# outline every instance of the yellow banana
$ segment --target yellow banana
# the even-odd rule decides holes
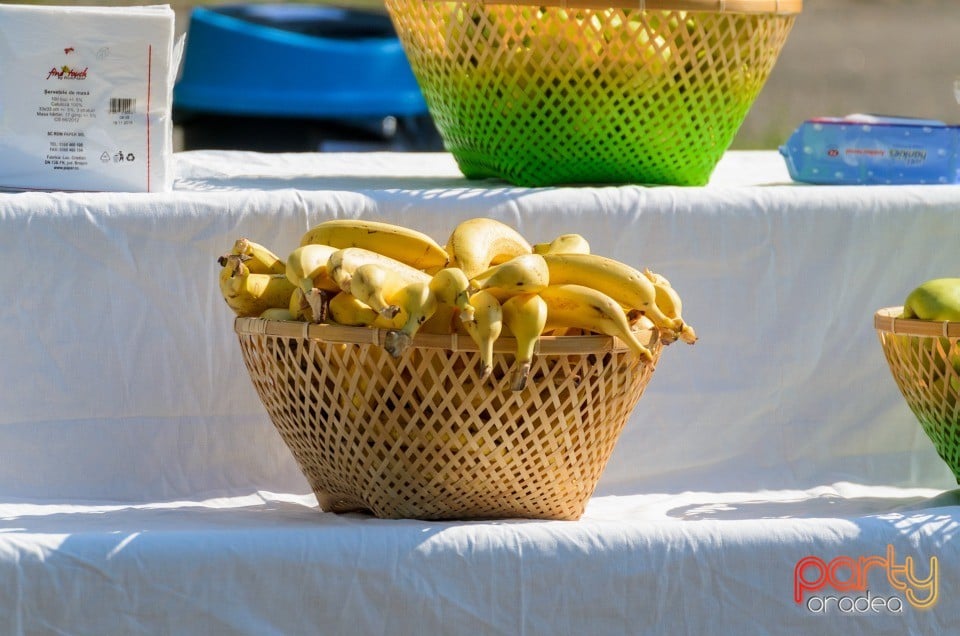
[[[436,297],[430,289],[429,282],[419,281],[404,286],[391,300],[400,308],[399,316],[404,321],[398,329],[388,331],[384,340],[384,348],[394,357],[399,357],[410,345],[414,337],[421,327],[434,313],[437,307]]]
[[[432,275],[389,257],[364,248],[354,247],[350,247],[337,250],[330,255],[327,265],[327,274],[339,287],[343,291],[351,292],[351,280],[355,271],[363,265],[374,264],[388,271],[396,278],[400,278],[406,283],[418,282],[423,281],[428,283]]]
[[[315,322],[312,308],[306,298],[305,293],[300,287],[295,287],[292,293],[288,306],[288,310],[296,321]]]
[[[688,344],[694,344],[698,338],[692,326],[684,321],[682,315],[682,299],[666,278],[648,269],[644,269],[643,274],[654,284],[656,304],[668,318],[682,321],[682,326],[676,334],[681,340]]]
[[[262,314],[266,309],[278,307],[288,308],[294,288],[284,274],[260,274],[252,273],[239,254],[219,259],[225,263],[221,269],[219,280],[221,292],[227,304],[239,316],[253,317]]]
[[[339,287],[328,274],[327,267],[330,256],[338,249],[330,246],[315,244],[309,244],[295,249],[289,254],[285,266],[285,273],[293,284],[300,287],[305,291],[316,288],[334,292],[339,291]]]
[[[533,245],[533,252],[538,254],[555,253],[590,253],[590,246],[588,242],[582,235],[574,233],[569,233],[560,235],[550,242],[546,243],[538,243]]]
[[[537,341],[546,328],[549,317],[549,305],[538,293],[527,293],[512,296],[502,304],[503,322],[516,341],[515,371],[511,385],[511,391],[521,391],[525,387],[531,366]],[[547,287],[542,292],[551,288]]]
[[[306,232],[301,239],[300,245],[321,244],[339,248],[358,247],[382,254],[418,269],[435,270],[444,267],[448,261],[448,256],[444,248],[426,234],[412,229],[384,222],[354,219],[333,219],[319,223]]]
[[[671,283],[667,278],[660,274],[652,271],[648,268],[643,269],[643,274],[655,284],[660,284],[671,288]]]
[[[470,295],[470,283],[466,276],[461,269],[454,267],[447,267],[434,274],[430,282],[430,289],[434,294],[439,304],[458,309],[463,320],[468,320],[472,318],[473,308],[469,301]]]
[[[502,332],[502,312],[500,303],[494,295],[486,291],[479,291],[470,297],[469,302],[473,309],[473,318],[462,322],[463,326],[480,349],[480,367],[478,371],[482,382],[492,375],[493,367],[493,345]]]
[[[421,327],[419,332],[424,333],[438,335],[447,335],[455,333],[466,335],[465,322],[462,318],[462,312],[454,306],[438,302],[436,311]],[[470,311],[473,312],[472,306]]]
[[[429,281],[416,281],[410,282],[378,264],[370,263],[359,266],[354,272],[347,291],[382,315],[388,318],[393,318],[400,312],[401,308],[395,297],[408,285],[416,284],[429,285]]]
[[[647,363],[652,363],[654,358],[650,350],[640,342],[631,329],[622,307],[617,301],[598,289],[577,284],[559,284],[550,286],[539,292],[539,296],[547,303],[547,329],[566,327],[579,327],[598,333],[617,337],[624,341],[634,353]]]
[[[549,284],[549,271],[546,261],[542,255],[530,253],[517,256],[503,263],[494,266],[479,274],[471,280],[472,287],[478,291],[483,289],[498,290],[506,294],[535,293]]]
[[[328,311],[330,319],[337,324],[348,326],[367,326],[385,329],[396,328],[395,323],[390,319],[383,317],[376,311],[347,292],[340,292],[331,298],[328,305]]]
[[[550,285],[574,284],[590,287],[602,292],[629,309],[638,310],[651,319],[663,333],[665,338],[681,332],[684,326],[682,319],[667,317],[656,303],[656,288],[653,282],[637,269],[614,259],[594,254],[546,254],[542,256],[548,264]]]
[[[518,231],[506,224],[491,218],[479,217],[463,221],[454,228],[447,242],[446,249],[453,265],[463,270],[468,279],[472,279],[478,274],[488,269],[491,265],[506,261],[515,256],[532,253],[532,246]]]
[[[251,272],[257,274],[280,274],[285,272],[286,264],[273,252],[263,245],[245,238],[240,238],[235,241],[231,254],[240,256]]]
[[[295,319],[288,308],[278,307],[273,307],[265,310],[260,314],[260,318],[264,319],[273,320],[293,321]]]

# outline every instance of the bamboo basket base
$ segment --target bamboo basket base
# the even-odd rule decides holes
[[[470,338],[445,338],[446,346],[425,344],[420,335],[400,358],[393,358],[376,342],[383,337],[366,328],[337,328],[348,335],[339,341],[304,335],[308,330],[331,335],[330,325],[293,326],[299,324],[246,318],[235,323],[246,367],[268,414],[312,487],[322,510],[335,513],[365,511],[382,518],[452,519],[501,518],[578,519],[583,513],[622,430],[652,377],[653,367],[645,364],[615,339],[597,336],[543,339],[523,391],[510,391],[513,370],[512,338],[498,340],[493,377],[483,382],[478,374],[479,356]],[[655,330],[642,335],[658,360],[662,347]]]

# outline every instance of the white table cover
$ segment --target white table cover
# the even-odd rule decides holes
[[[911,288],[929,277],[960,275],[960,186],[820,187],[793,184],[775,152],[728,152],[707,187],[516,188],[496,181],[466,181],[447,154],[279,154],[196,151],[175,154],[177,181],[171,194],[0,193],[0,581],[0,634],[455,634],[956,633],[960,628],[959,490],[894,385],[871,324],[875,309],[900,304]],[[670,345],[618,445],[583,519],[575,522],[510,520],[459,522],[398,521],[322,513],[250,385],[232,329],[232,316],[218,294],[216,258],[244,235],[284,253],[319,219],[350,215],[415,226],[442,242],[457,222],[476,215],[503,219],[537,242],[567,231],[586,235],[596,252],[662,272],[683,295],[685,315],[701,336],[696,346]]]

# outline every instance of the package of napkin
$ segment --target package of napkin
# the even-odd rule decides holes
[[[172,92],[178,62],[174,54],[175,16],[169,5],[120,7],[0,5],[0,188],[18,190],[154,192],[170,190],[172,182]]]
[[[960,127],[935,120],[864,114],[852,114],[844,117],[818,117],[805,121],[780,149],[793,180],[806,183],[851,185],[932,184],[954,184],[960,182]]]

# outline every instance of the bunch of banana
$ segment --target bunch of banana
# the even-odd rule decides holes
[[[294,288],[283,274],[253,273],[245,262],[235,257],[224,257],[219,279],[221,292],[228,305],[238,316],[260,316],[266,309],[279,308],[288,308]]]
[[[588,242],[582,235],[574,233],[570,233],[560,235],[551,241],[538,243],[533,245],[533,251],[538,254],[557,253],[590,253],[590,247]]]
[[[472,318],[463,321],[465,329],[480,349],[480,362],[479,375],[481,380],[485,380],[492,375],[494,354],[493,349],[495,341],[501,336],[503,321],[503,312],[499,300],[490,292],[481,290],[469,297],[469,302],[472,308]]]
[[[509,332],[516,341],[516,350],[514,366],[514,377],[510,384],[511,391],[521,391],[525,387],[534,355],[536,345],[541,335],[547,328],[550,310],[548,302],[549,292],[546,299],[541,293],[533,292],[511,296],[502,305],[503,320]],[[545,291],[550,287],[545,287],[540,291]]]
[[[503,335],[516,339],[511,390],[524,390],[541,335],[604,334],[620,338],[644,363],[653,364],[654,355],[635,335],[638,328],[657,329],[664,344],[679,340],[692,344],[698,337],[682,316],[682,299],[666,278],[647,269],[639,270],[617,260],[592,253],[588,241],[580,234],[566,233],[544,242],[532,243],[511,226],[492,218],[471,218],[455,226],[444,247],[422,232],[382,222],[351,219],[326,220],[309,229],[284,261],[266,247],[244,238],[236,241],[230,253],[221,257],[220,285],[225,301],[238,315],[370,327],[385,330],[384,347],[391,356],[402,356],[418,332],[468,334],[479,347],[478,377],[485,380],[494,374],[494,343]]]
[[[243,238],[236,241],[230,253],[220,256],[218,262],[220,266],[219,285],[223,298],[231,309],[239,316],[259,316],[269,309],[288,309],[294,288],[283,272],[285,265],[269,250],[261,245]]]
[[[329,246],[339,249],[350,247],[360,247],[378,253],[416,268],[428,271],[435,271],[447,265],[449,260],[447,251],[427,235],[415,230],[388,223],[353,219],[333,219],[316,224],[301,237],[300,245],[316,244]]]
[[[251,273],[260,274],[284,274],[286,269],[284,262],[275,254],[263,245],[243,237],[236,240],[229,255],[238,256],[247,266]]]
[[[513,257],[532,253],[533,249],[530,243],[516,230],[503,222],[490,218],[481,217],[467,220],[458,224],[452,232],[447,242],[446,251],[453,265],[460,268],[470,280],[488,269],[492,265],[501,263]]]

